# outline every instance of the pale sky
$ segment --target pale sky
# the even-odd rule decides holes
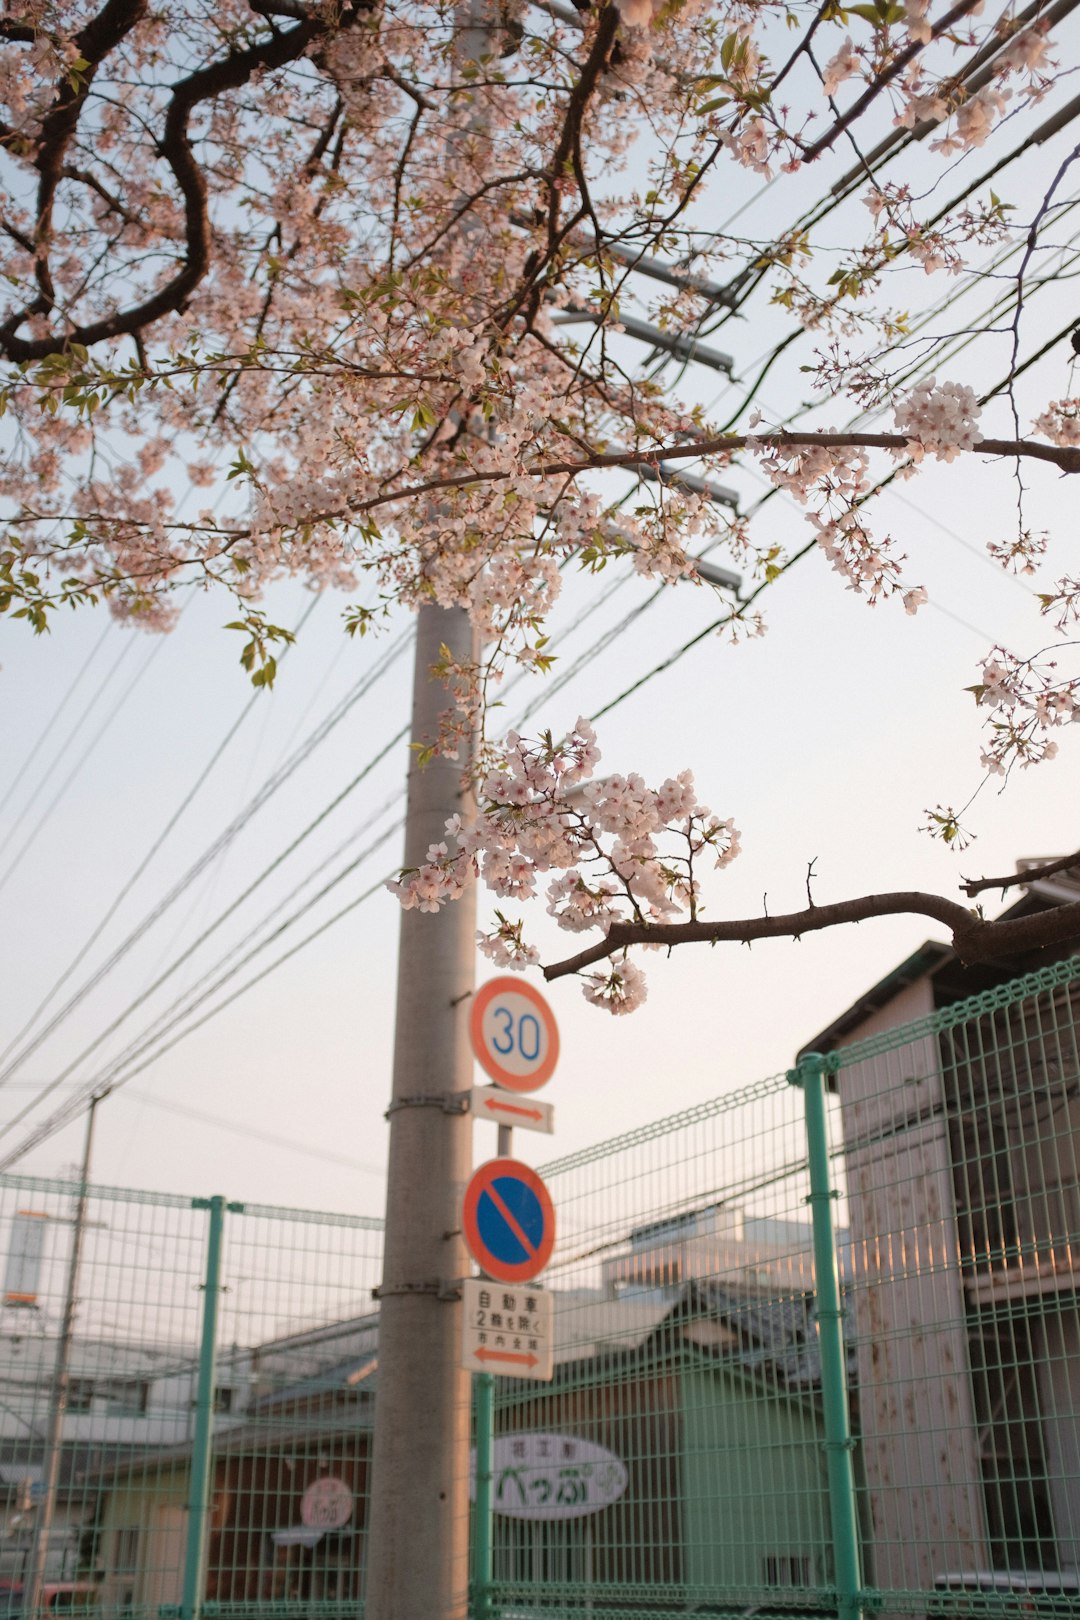
[[[875,506],[875,525],[902,540],[909,583],[927,586],[932,601],[912,620],[896,601],[871,610],[814,554],[766,594],[767,636],[734,648],[713,636],[598,723],[603,772],[638,770],[651,782],[691,766],[704,802],[739,825],[745,853],[708,888],[712,914],[738,916],[800,907],[811,860],[818,903],[883,888],[925,888],[955,896],[958,876],[1011,870],[1017,857],[1063,853],[1079,844],[1080,737],[1064,735],[1058,760],[983,791],[970,817],[979,840],[960,857],[918,831],[927,805],[962,802],[979,782],[979,732],[972,695],[980,656],[997,640],[1030,652],[1047,639],[1030,586],[989,563],[983,547],[1015,523],[1013,472],[970,458],[892,487]],[[108,624],[103,609],[69,615],[36,641],[20,623],[0,625],[4,720],[0,800],[23,771],[0,815],[0,1035],[5,1046],[95,928],[251,698],[225,601],[193,595],[174,633],[159,639]],[[379,1215],[382,1208],[398,906],[383,890],[110,1098],[100,1112],[94,1178],[104,1182]],[[798,1047],[935,930],[902,917],[793,942],[679,950],[671,960],[648,956],[649,1001],[621,1020],[587,1006],[573,980],[547,990],[562,1027],[562,1061],[544,1096],[556,1104],[556,1137],[520,1139],[520,1156],[536,1163],[788,1067]],[[371,691],[3,1090],[0,1121],[27,1104],[144,991],[388,742],[407,718],[411,658],[406,654]],[[353,595],[320,600],[272,691],[259,697],[212,775],[56,1003],[60,1003],[154,907],[401,631],[403,615],[379,641],[349,642],[339,615]],[[277,921],[393,822],[407,758],[401,743],[174,976],[73,1071],[85,1080],[221,957],[263,937],[257,926],[332,850],[353,839]],[[539,708],[531,726],[559,730],[602,706],[722,612],[711,589],[673,588]],[[651,592],[621,561],[597,577],[570,576],[554,626],[557,675]],[[395,867],[402,842],[397,833],[216,996],[210,1005]],[[1072,486],[1048,469],[1028,470],[1030,526],[1052,530],[1062,573],[1070,566],[1078,505]],[[716,338],[746,377],[790,320],[760,299]],[[804,204],[792,182],[760,194],[758,180],[726,173],[722,213],[753,197],[740,227],[763,234]],[[780,419],[810,393],[813,340],[802,340],[758,396],[767,421]],[[1006,332],[960,354],[940,374],[984,388],[1002,375],[1010,342]],[[1075,299],[1068,262],[1059,284],[1034,297],[1023,354],[1065,324]],[[1022,429],[1045,400],[1071,391],[1067,342],[1024,377]],[[802,545],[806,525],[791,503],[776,498],[757,519],[756,538]],[[20,1167],[51,1175],[79,1157],[81,1121],[33,1152]],[[896,278],[896,298],[920,313],[957,286],[910,269]],[[1000,195],[1028,200],[1069,148],[1069,132],[1041,151],[1023,186],[995,180]],[[716,374],[697,370],[681,386],[724,416],[740,399]],[[572,953],[579,941],[550,927],[541,903],[532,908],[544,960]],[[293,585],[268,604],[278,622],[295,625],[309,600]],[[762,492],[753,466],[730,471],[744,507]],[[536,679],[507,696],[508,724],[544,685]],[[616,581],[619,587],[576,632],[558,633]],[[494,1153],[494,1130],[476,1126],[476,1160]],[[836,405],[809,420],[838,426],[854,413]],[[973,287],[971,309],[988,304],[1001,283]],[[1009,430],[1000,402],[984,418],[988,432]],[[961,313],[945,311],[938,329],[960,328]],[[986,153],[971,155],[969,174],[991,166]],[[844,243],[843,212],[827,240]],[[1052,240],[1073,236],[1071,213]],[[0,1140],[7,1152],[25,1125]]]

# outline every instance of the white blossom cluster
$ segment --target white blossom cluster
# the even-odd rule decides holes
[[[739,836],[731,820],[720,820],[698,802],[691,773],[683,772],[651,790],[638,775],[593,777],[600,757],[592,727],[580,717],[571,735],[558,745],[549,738],[529,743],[511,732],[500,765],[488,772],[482,784],[480,810],[471,825],[455,815],[446,823],[447,841],[430,846],[426,862],[389,885],[406,909],[436,912],[478,876],[498,897],[524,901],[536,894],[538,876],[553,873],[546,890],[548,913],[570,933],[597,929],[606,935],[613,923],[657,924],[697,914],[699,895],[696,867],[707,856],[717,869],[727,866],[739,852]],[[586,979],[586,997],[618,1014],[632,1010],[645,996],[644,974],[625,958]],[[499,966],[522,968],[538,960],[535,949],[524,942],[521,924],[498,914],[498,927],[479,937],[480,948]]]
[[[1080,398],[1075,396],[1050,403],[1045,411],[1033,422],[1034,430],[1049,439],[1053,443],[1063,447],[1080,447]]]
[[[1065,724],[1080,722],[1080,679],[1061,678],[1054,662],[1039,663],[1031,659],[1023,659],[998,644],[982,663],[980,684],[973,689],[979,706],[994,714],[988,743],[981,756],[982,767],[991,775],[1005,776],[1013,762],[1025,767],[1055,758],[1059,748],[1049,733]]]
[[[894,413],[896,430],[908,437],[910,451],[917,462],[926,451],[942,461],[951,462],[963,451],[972,451],[983,438],[977,427],[981,409],[973,389],[966,385],[947,382],[938,385],[936,377],[931,376],[918,384],[898,403]]]
[[[870,491],[868,455],[860,449],[822,444],[803,446],[758,446],[763,468],[775,486],[791,493],[800,503],[812,505],[807,518],[815,530],[818,544],[834,568],[847,580],[852,591],[866,596],[871,603],[902,589],[900,566],[904,558],[893,554],[891,539],[875,540],[864,521],[863,504]],[[904,598],[906,611],[913,614],[927,597],[921,587],[908,590]]]

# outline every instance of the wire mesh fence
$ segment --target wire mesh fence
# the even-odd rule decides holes
[[[832,1565],[817,1339],[813,1314],[813,1250],[801,1098],[783,1075],[547,1166],[543,1172],[559,1213],[559,1244],[545,1283],[556,1291],[556,1370],[550,1385],[500,1379],[495,1392],[491,1612],[595,1613],[721,1612],[780,1602],[815,1610],[830,1604]]]
[[[898,1614],[935,1612],[1021,1607],[1080,1610],[1080,1160],[1077,1153],[1080,1124],[1080,960],[1075,959],[831,1055],[832,1083],[841,1103],[832,1149],[846,1170],[853,1259],[848,1287],[847,1336],[857,1417],[866,1581],[878,1607]]]
[[[0,1245],[8,1256],[0,1340],[0,1479],[5,1504],[0,1544],[0,1607],[9,1615],[77,1612],[109,1620],[140,1620],[216,1609],[262,1615],[355,1614],[362,1593],[369,1451],[373,1420],[376,1323],[370,1299],[380,1269],[381,1221],[93,1187],[8,1176],[0,1178]]]
[[[548,1164],[542,1172],[559,1212],[559,1244],[541,1284],[554,1295],[554,1377],[473,1379],[480,1471],[490,1478],[491,1514],[474,1510],[472,1608],[476,1619],[678,1615],[857,1616],[1080,1615],[1080,957],[965,1001],[894,1028],[878,1013],[796,1070]],[[0,1620],[67,1614],[109,1620],[339,1620],[363,1613],[377,1369],[381,1221],[0,1176]],[[493,1330],[513,1343],[530,1291],[491,1284],[485,1306]]]

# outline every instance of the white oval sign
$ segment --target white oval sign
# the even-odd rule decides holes
[[[352,1516],[354,1504],[353,1494],[346,1483],[341,1479],[329,1476],[316,1479],[305,1491],[301,1500],[300,1516],[303,1526],[324,1531],[335,1530],[344,1526]]]
[[[618,1457],[598,1443],[572,1435],[542,1432],[498,1436],[493,1445],[492,1503],[494,1511],[508,1517],[535,1520],[563,1520],[587,1516],[609,1506],[620,1498],[628,1486],[627,1468]],[[470,1473],[470,1494],[475,1500],[475,1454],[473,1450]]]

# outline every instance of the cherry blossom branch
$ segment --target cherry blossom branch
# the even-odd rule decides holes
[[[248,84],[255,76],[301,59],[319,37],[330,33],[331,21],[307,19],[286,32],[275,31],[265,40],[199,68],[173,86],[157,151],[173,174],[183,202],[184,235],[180,270],[152,295],[140,303],[85,324],[71,324],[62,333],[24,340],[18,330],[31,317],[49,313],[55,305],[47,254],[53,197],[64,168],[64,156],[86,99],[94,67],[134,28],[148,9],[146,0],[111,0],[75,39],[90,68],[60,86],[55,106],[44,121],[36,165],[42,178],[39,185],[36,272],[40,293],[31,303],[13,312],[0,329],[0,352],[16,363],[47,358],[60,346],[74,342],[87,346],[117,336],[139,334],[163,316],[180,310],[211,267],[211,241],[206,175],[195,159],[188,132],[189,120],[197,105]],[[346,26],[358,7],[345,7],[336,26]]]
[[[915,39],[892,59],[887,67],[877,74],[869,86],[835,122],[825,133],[802,152],[803,162],[810,162],[832,146],[837,138],[855,122],[877,97],[924,49],[926,44],[948,32],[957,21],[981,8],[981,0],[959,0],[930,30],[928,39]]]
[[[605,938],[576,955],[543,967],[544,976],[549,982],[576,973],[633,945],[647,945],[671,948],[688,943],[747,943],[770,938],[798,939],[804,934],[892,915],[921,915],[941,923],[951,931],[953,946],[963,963],[989,962],[1031,951],[1080,941],[1080,901],[1027,918],[988,921],[954,901],[919,891],[898,891],[865,896],[782,915],[718,922],[691,921],[665,924],[612,923]]]
[[[0,340],[28,318],[49,313],[54,305],[54,290],[48,259],[54,197],[63,173],[65,152],[74,134],[95,73],[101,62],[141,22],[148,8],[147,0],[108,0],[103,9],[76,34],[74,42],[83,66],[75,73],[65,74],[57,87],[54,104],[43,121],[35,162],[39,177],[35,231],[35,257],[34,272],[39,294],[24,311],[17,312],[0,332]]]
[[[385,506],[404,503],[438,492],[500,484],[519,477],[542,479],[575,475],[604,468],[659,468],[660,463],[730,453],[746,448],[778,451],[822,446],[837,449],[877,448],[902,453],[911,449],[912,437],[901,433],[784,432],[736,435],[692,443],[680,442],[655,448],[647,454],[634,450],[597,453],[570,460],[553,461],[511,469],[480,469],[436,477],[348,502],[344,507],[305,514],[304,524],[340,522]],[[956,453],[1035,459],[1053,465],[1066,474],[1080,473],[1080,446],[1045,445],[1035,441],[986,438]],[[189,523],[169,525],[193,533],[223,533],[215,524]],[[228,530],[231,544],[252,537],[256,529],[238,526]],[[34,514],[8,518],[10,524],[36,521],[44,515],[55,521],[67,520],[60,514]],[[133,532],[147,525],[145,521],[133,518],[124,521]],[[82,521],[112,521],[102,513]]]
[[[543,478],[610,468],[658,467],[661,462],[731,453],[748,448],[780,450],[821,446],[840,449],[874,448],[905,453],[910,448],[912,436],[898,433],[785,432],[735,435],[693,443],[679,442],[648,451],[605,452],[576,460],[556,461],[514,469],[469,472],[435,478],[350,503],[349,512],[365,512],[384,505],[443,490],[501,482],[520,476]],[[1070,474],[1080,473],[1080,447],[1048,445],[1029,440],[988,438],[980,440],[965,454],[981,453],[996,457],[1021,457],[1047,462]],[[320,514],[322,520],[346,515],[341,512]]]

